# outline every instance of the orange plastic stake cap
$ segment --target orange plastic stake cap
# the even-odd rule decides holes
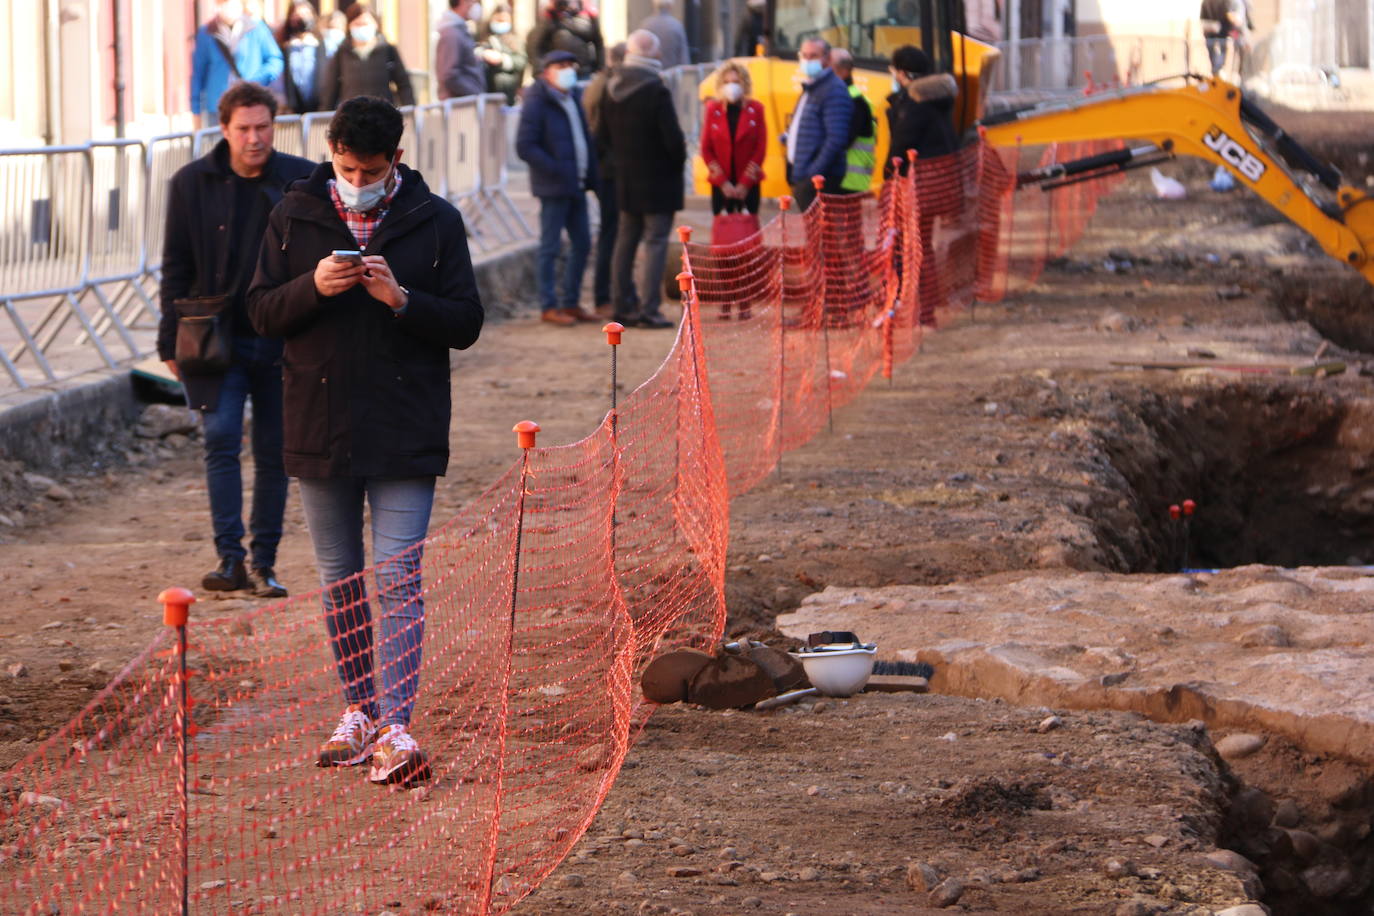
[[[189,589],[179,587],[172,587],[161,592],[158,597],[158,601],[163,604],[164,612],[164,625],[178,627],[186,626],[189,616],[189,606],[197,600]]]
[[[602,330],[606,334],[608,344],[612,346],[620,345],[621,341],[621,335],[625,329],[623,325],[617,322],[610,322],[605,325]]]
[[[540,430],[539,426],[535,421],[526,420],[518,423],[513,427],[513,431],[517,433],[518,447],[523,449],[527,449],[535,447],[537,434]]]
[[[1195,501],[1191,499],[1187,499],[1181,504],[1185,515],[1190,516],[1194,514],[1196,507]]]
[[[678,284],[681,291],[686,292],[690,290],[694,275],[687,271],[682,271],[677,276]]]
[[[677,232],[681,241],[685,246],[690,240],[692,232],[692,227],[684,225],[677,227]]]
[[[1177,520],[1181,517],[1182,513],[1181,507],[1177,504],[1172,504],[1169,508],[1169,514],[1172,520]]]
[[[788,211],[792,208],[793,201],[792,197],[788,195],[783,195],[778,200],[779,207],[783,211]]]
[[[824,177],[820,175],[812,175],[811,181],[815,190],[819,191],[823,188],[825,181]]]
[[[908,161],[914,163],[918,157],[918,151],[914,149],[907,149],[906,154]]]
[[[891,164],[895,170],[900,168],[901,161],[900,157],[894,156],[891,159]]]

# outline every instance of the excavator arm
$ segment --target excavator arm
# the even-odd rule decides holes
[[[1234,86],[1222,80],[1188,77],[1185,86],[1171,88],[1153,85],[1117,90],[990,115],[981,123],[986,139],[995,146],[1034,145],[1125,138],[1145,140],[1151,145],[1110,153],[1018,176],[1019,183],[1069,183],[1177,155],[1189,155],[1225,166],[1235,177],[1278,209],[1287,219],[1310,233],[1328,254],[1358,270],[1374,285],[1374,200],[1360,190],[1344,184],[1338,171],[1312,157]]]

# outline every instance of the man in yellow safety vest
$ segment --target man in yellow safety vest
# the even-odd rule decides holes
[[[850,143],[846,152],[846,172],[840,186],[844,192],[857,193],[866,191],[870,188],[875,167],[876,122],[870,105],[860,89],[852,83],[853,59],[849,51],[837,47],[831,54],[832,68],[846,85],[853,104],[850,127]]]

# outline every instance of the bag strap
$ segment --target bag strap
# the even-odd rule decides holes
[[[229,66],[235,79],[243,79],[238,69],[232,53],[224,41],[220,39],[217,35],[212,35],[211,38]]]

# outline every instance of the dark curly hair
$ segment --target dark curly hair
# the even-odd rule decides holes
[[[350,99],[338,106],[327,128],[326,138],[335,151],[347,151],[364,158],[381,154],[394,158],[404,131],[404,120],[398,109],[388,101],[377,97],[359,96]]]

